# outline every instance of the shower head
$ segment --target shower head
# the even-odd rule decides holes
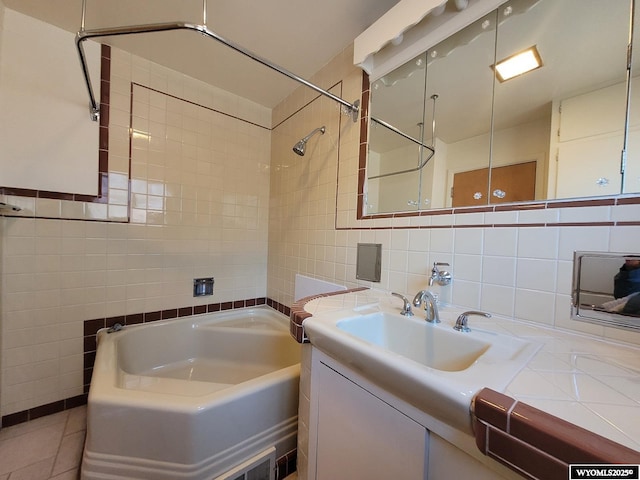
[[[325,131],[325,126],[317,128],[310,133],[295,144],[293,148],[293,151],[300,156],[304,156],[307,141],[315,134],[319,132],[324,135]]]

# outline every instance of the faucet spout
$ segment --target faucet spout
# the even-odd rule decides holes
[[[422,303],[424,306],[426,317],[426,321],[433,323],[440,323],[439,314],[435,297],[428,290],[422,290],[415,295],[413,302],[414,307],[419,307]]]

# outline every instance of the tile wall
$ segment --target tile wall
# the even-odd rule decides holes
[[[1,388],[0,413],[5,416],[83,394],[83,327],[86,320],[263,298],[266,293],[271,110],[121,51],[111,49],[111,92],[109,102],[108,203],[100,203],[4,194],[0,200],[19,205],[24,209],[17,217],[0,217],[2,236]],[[196,299],[192,295],[193,277],[215,276],[214,296]],[[85,101],[85,91],[77,92]]]
[[[444,302],[607,338],[640,344],[640,334],[570,320],[570,296],[573,250],[638,252],[637,239],[640,234],[640,204],[633,200],[628,204],[598,201],[576,208],[567,203],[541,205],[537,208],[459,213],[451,211],[436,215],[357,219],[357,206],[359,157],[359,124],[350,122],[346,116],[340,116],[340,143],[337,148],[338,156],[312,152],[303,167],[296,163],[297,174],[288,169],[273,169],[271,177],[270,222],[270,258],[267,296],[290,306],[293,299],[292,281],[296,272],[351,287],[369,286],[411,295],[426,287],[432,262],[447,262],[454,279],[451,286],[437,288]],[[318,124],[320,99],[310,102],[299,90],[274,110],[272,153],[272,164],[294,162],[291,146],[296,142],[286,134],[295,124],[296,134],[303,135]],[[362,83],[360,72],[351,65],[351,50],[347,49],[319,72],[315,81],[326,88],[340,81],[343,99],[357,99]],[[356,246],[360,243],[381,243],[383,247],[382,282],[374,284],[355,280]],[[312,171],[320,167],[332,176],[337,172],[337,184],[323,189],[310,188],[303,171]],[[321,208],[336,204],[336,209]],[[331,115],[339,116],[337,109]]]
[[[570,321],[568,309],[572,250],[638,251],[635,240],[640,234],[640,205],[633,204],[357,220],[360,126],[341,113],[340,107],[307,88],[300,88],[272,111],[114,49],[112,53],[107,203],[86,203],[71,200],[4,195],[1,200],[23,206],[22,217],[2,217],[2,286],[0,414],[5,415],[83,394],[83,324],[86,320],[198,305],[190,294],[193,277],[215,275],[217,293],[204,304],[266,297],[286,306],[292,305],[295,272],[352,287],[364,285],[411,294],[425,287],[431,262],[450,262],[455,283],[440,292],[444,301],[615,339],[640,343],[638,334]],[[352,65],[352,49],[348,47],[311,79],[351,102],[361,96],[362,73]],[[383,244],[383,278],[380,284],[355,281],[356,246],[360,241]],[[327,127],[326,135],[312,137],[303,158],[291,151],[295,142],[321,124]],[[129,125],[133,126],[133,142],[129,143]]]

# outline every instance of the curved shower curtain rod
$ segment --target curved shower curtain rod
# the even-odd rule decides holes
[[[195,31],[207,37],[212,38],[251,59],[312,89],[344,106],[354,122],[358,121],[360,101],[357,100],[351,103],[275,64],[266,59],[219,35],[206,26],[207,18],[206,0],[203,0],[203,24],[199,24],[183,22],[172,22],[118,27],[89,30],[85,30],[86,0],[83,0],[82,9],[81,29],[76,36],[76,44],[81,63],[90,101],[90,116],[93,121],[97,121],[99,117],[99,108],[93,90],[83,45],[84,41],[91,38],[181,30]]]

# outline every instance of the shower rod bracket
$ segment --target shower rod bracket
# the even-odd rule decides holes
[[[99,121],[100,117],[100,111],[99,107],[94,107],[90,102],[89,107],[89,116],[91,120],[95,122]]]
[[[206,1],[203,1],[203,25],[184,22],[174,22],[124,26],[89,30],[85,30],[86,0],[83,0],[82,7],[81,27],[76,37],[76,44],[90,101],[90,116],[93,121],[99,120],[99,107],[94,94],[83,46],[84,41],[95,38],[180,30],[194,31],[221,43],[241,54],[287,77],[312,89],[318,93],[333,100],[346,108],[354,123],[359,120],[360,100],[351,103],[256,54],[237,44],[217,34],[206,26],[207,15],[206,10]]]

